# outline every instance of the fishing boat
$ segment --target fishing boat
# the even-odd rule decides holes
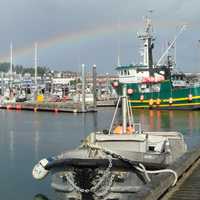
[[[145,21],[145,28],[143,33],[138,33],[137,36],[143,43],[141,54],[144,60],[140,64],[132,65],[134,64],[126,65],[122,65],[118,64],[116,68],[118,74],[119,80],[113,82],[113,86],[116,90],[119,95],[122,88],[120,88],[123,84],[127,84],[129,91],[130,103],[132,108],[149,109],[200,109],[200,83],[192,81],[189,77],[188,79],[185,74],[176,70],[176,62],[173,55],[172,56],[174,50],[176,41],[181,34],[185,30],[186,26],[182,26],[172,42],[168,44],[168,48],[164,52],[157,62],[154,62],[153,53],[155,37],[154,37],[152,21],[148,16]]]
[[[136,194],[145,187],[146,184],[153,179],[153,177],[160,173],[171,173],[175,176],[172,185],[176,184],[177,176],[175,171],[168,169],[169,165],[185,153],[187,149],[184,139],[181,133],[177,132],[156,132],[142,131],[140,124],[134,123],[132,110],[128,105],[127,88],[124,84],[123,89],[123,95],[119,98],[109,130],[91,133],[83,141],[80,146],[75,149],[64,152],[59,155],[43,159],[38,162],[33,169],[32,174],[35,179],[41,180],[51,173],[52,177],[51,185],[61,199],[72,200],[98,200],[102,199],[107,200],[124,200],[133,199]],[[122,125],[120,124],[115,127],[114,124],[120,102],[122,100]]]

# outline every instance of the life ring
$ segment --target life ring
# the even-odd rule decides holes
[[[189,94],[188,96],[188,100],[191,101],[192,101],[193,97],[192,94]]]
[[[140,97],[140,101],[143,101],[144,99],[144,95],[141,95]]]
[[[154,100],[152,99],[149,100],[149,105],[152,106],[154,102]]]
[[[133,94],[134,90],[132,88],[128,88],[127,93],[130,94],[128,95]]]
[[[118,81],[114,81],[112,84],[113,88],[117,88],[119,86],[119,82]]]
[[[172,104],[173,102],[173,98],[171,96],[169,99],[169,104]]]

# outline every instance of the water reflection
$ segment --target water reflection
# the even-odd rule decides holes
[[[14,159],[14,132],[12,129],[9,133],[9,138],[10,144],[9,144],[10,158],[10,162],[13,163]]]
[[[38,160],[39,158],[39,142],[40,138],[39,133],[38,131],[35,131],[34,138],[34,148],[35,156],[35,160]]]
[[[81,140],[91,132],[109,128],[112,117],[114,112],[114,108],[105,108],[95,113],[73,114],[60,114],[21,112],[0,112],[1,121],[0,122],[0,159],[2,159],[0,175],[2,183],[12,180],[7,184],[2,184],[0,190],[1,194],[4,199],[18,199],[22,200],[33,199],[34,194],[41,193],[41,194],[35,195],[34,200],[48,200],[49,198],[53,200],[58,200],[58,198],[54,198],[54,194],[50,184],[50,177],[39,183],[33,180],[31,173],[32,168],[36,161],[40,160],[41,158],[56,155],[65,150],[72,149],[78,146]],[[135,122],[141,122],[143,129],[153,131],[179,131],[185,135],[186,141],[190,146],[200,143],[200,122],[199,124],[200,115],[200,111],[172,111],[134,110],[134,116]],[[119,111],[116,117],[118,121],[122,118]],[[27,183],[25,188],[20,186],[25,182]],[[10,188],[12,188],[12,192],[10,192]],[[47,197],[42,194],[47,194]],[[9,166],[11,162],[12,167]]]
[[[141,110],[143,111],[135,111],[135,116],[136,114],[137,119],[142,125],[143,129],[147,130],[156,131],[172,131],[177,130],[182,132],[185,134],[190,134],[190,135],[195,133],[200,132],[200,123],[199,125],[200,112],[196,111],[161,111],[151,110],[147,111]]]

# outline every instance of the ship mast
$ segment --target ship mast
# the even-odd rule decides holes
[[[143,65],[148,67],[149,69],[150,76],[152,76],[154,75],[153,70],[153,55],[152,53],[154,45],[153,42],[155,39],[153,35],[153,28],[152,21],[149,17],[145,17],[145,28],[143,33],[138,34],[138,38],[143,41],[144,48],[143,57]]]
[[[11,41],[10,46],[10,86],[12,90],[13,82],[13,45]]]

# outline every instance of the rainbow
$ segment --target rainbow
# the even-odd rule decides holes
[[[62,44],[66,44],[66,45],[79,43],[83,41],[87,41],[94,40],[110,35],[118,33],[127,31],[127,30],[136,31],[138,30],[138,28],[143,26],[142,24],[135,21],[132,21],[121,24],[119,28],[119,24],[115,24],[103,26],[95,28],[88,30],[83,30],[79,32],[75,32],[71,33],[67,32],[61,33],[52,37],[50,37],[45,40],[41,41],[37,41],[39,49],[46,49],[62,43]],[[14,51],[14,57],[20,55],[26,55],[34,52],[34,45],[30,44],[25,47],[18,48],[14,48],[13,53]],[[10,57],[9,52],[3,53],[5,54],[0,55],[0,62],[8,61],[9,57]],[[164,25],[170,26],[170,22],[158,22],[157,20],[156,25],[160,24],[161,25],[166,24]],[[180,22],[171,22],[171,25],[176,26],[178,25],[176,24],[180,24]]]

